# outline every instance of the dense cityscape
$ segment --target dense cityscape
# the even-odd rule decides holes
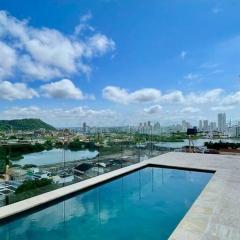
[[[204,142],[217,142],[222,141],[227,143],[237,144],[240,133],[240,125],[233,125],[228,121],[225,113],[219,113],[217,116],[217,122],[210,122],[207,120],[199,120],[199,126],[192,126],[191,123],[184,120],[179,124],[168,126],[161,126],[159,122],[151,123],[150,121],[141,123],[137,126],[107,127],[90,127],[85,121],[81,127],[60,129],[47,125],[47,129],[42,128],[34,130],[14,130],[15,126],[7,125],[6,130],[1,130],[1,180],[0,184],[1,205],[12,202],[65,185],[71,184],[103,173],[111,171],[120,167],[127,166],[170,151],[190,151],[189,147],[189,137],[186,130],[193,128],[197,129],[197,134],[192,136],[193,142],[192,151],[199,152],[209,152],[216,153],[216,150],[206,150],[208,146]],[[33,190],[30,182],[36,180],[43,181],[43,187]],[[232,150],[234,154],[238,154],[238,150]]]
[[[90,127],[84,121],[81,131],[84,133],[110,132],[119,131],[132,133],[130,132],[137,132],[143,134],[167,134],[173,132],[186,132],[188,128],[192,128],[193,127],[197,128],[198,132],[203,132],[208,133],[208,137],[214,137],[214,135],[224,137],[234,137],[238,138],[240,135],[240,121],[238,121],[233,124],[230,119],[227,121],[226,113],[219,113],[216,118],[216,121],[210,121],[206,119],[204,120],[199,120],[198,126],[193,125],[191,122],[184,120],[180,123],[167,126],[161,126],[160,121],[153,122],[149,121],[145,122],[141,122],[138,126],[132,126],[114,127],[104,128]]]

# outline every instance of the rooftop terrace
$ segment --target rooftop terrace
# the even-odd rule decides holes
[[[117,170],[65,187],[19,202],[0,208],[0,221],[5,218],[48,202],[99,183],[148,165],[151,164],[179,168],[190,168],[194,169],[215,171],[214,175],[170,237],[171,240],[186,240],[205,239],[203,240],[214,239],[235,240],[240,239],[240,207],[240,190],[239,192],[240,177],[239,173],[240,167],[240,158],[236,156],[224,155],[214,155],[183,153],[172,152]]]

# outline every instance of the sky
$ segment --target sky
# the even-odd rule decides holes
[[[91,126],[109,126],[132,125],[149,120],[154,122],[159,121],[162,125],[179,123],[184,119],[196,124],[201,118],[216,121],[218,112],[226,112],[228,120],[236,121],[240,119],[239,107],[240,103],[240,1],[235,0],[91,0],[0,0],[0,119],[39,118],[57,127],[78,127],[84,122]]]

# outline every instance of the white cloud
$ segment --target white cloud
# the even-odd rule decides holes
[[[199,93],[190,93],[186,98],[186,103],[189,104],[208,104],[220,101],[220,97],[223,92],[224,92],[223,89],[217,88],[219,89],[213,89],[205,92]]]
[[[226,94],[223,89],[219,88],[213,89],[207,91],[199,92],[191,92],[187,94],[183,94],[183,91],[177,90],[162,94],[160,90],[150,88],[146,89],[142,89],[131,92],[125,89],[114,86],[108,86],[103,89],[102,93],[104,98],[108,100],[122,104],[126,104],[137,103],[135,104],[144,103],[158,103],[163,104],[176,110],[180,106],[185,106],[184,110],[191,112],[197,107],[199,108],[203,108],[207,110],[213,110],[221,109],[220,106],[222,106],[222,109],[227,109],[229,110],[240,104],[240,91],[234,92],[230,94]],[[144,108],[146,113],[152,109]]]
[[[100,33],[91,32],[91,34],[80,38],[80,36],[73,33],[72,35],[68,36],[55,29],[43,28],[35,28],[29,25],[28,21],[24,20],[18,20],[4,11],[0,11],[0,39],[3,43],[0,47],[0,53],[10,56],[9,59],[14,59],[17,55],[17,61],[11,61],[9,67],[15,66],[17,70],[29,78],[47,80],[62,76],[68,76],[72,74],[89,74],[91,67],[89,64],[89,59],[102,55],[115,48],[115,43],[106,36]],[[84,16],[84,21],[88,20],[91,16]]]
[[[188,114],[195,113],[199,113],[200,111],[200,109],[199,108],[189,107],[185,107],[187,108],[183,108],[181,111],[181,113]]]
[[[0,41],[0,59],[1,57],[0,64],[0,80],[4,77],[12,75],[13,69],[13,68],[16,64],[17,57],[14,49],[10,47],[6,44]]]
[[[144,109],[144,112],[151,114],[155,114],[161,112],[162,108],[162,106],[158,105],[153,105],[155,106],[151,106],[149,107]]]
[[[129,96],[130,103],[131,102],[136,102],[140,103],[149,102],[155,102],[159,100],[160,100],[161,94],[162,93],[158,90],[153,88],[145,88],[132,92]]]
[[[95,35],[89,38],[87,43],[86,48],[85,54],[87,57],[100,56],[104,54],[109,50],[114,50],[115,48],[115,43],[110,39],[108,39],[105,35],[99,34],[95,34]]]
[[[163,95],[162,94],[161,101],[168,103],[184,103],[185,101],[185,99],[182,92],[178,90],[174,91],[173,91]]]
[[[75,28],[74,32],[74,36],[78,36],[82,34],[84,34],[85,31],[90,30],[92,32],[96,30],[92,27],[92,26],[88,24],[88,20],[89,21],[91,20],[93,16],[92,16],[91,12],[89,12],[87,13],[80,18],[80,22]]]
[[[197,74],[190,73],[185,76],[184,77],[185,79],[190,80],[198,80],[200,76]]]
[[[24,55],[21,57],[21,61],[18,64],[19,67],[24,75],[34,77],[38,79],[47,80],[58,77],[61,77],[62,73],[59,70],[59,69],[47,66],[40,63],[34,62],[28,55]]]
[[[43,85],[40,87],[41,91],[43,94],[43,96],[55,98],[72,99],[76,99],[81,100],[87,98],[87,96],[84,96],[84,95],[80,89],[75,86],[71,80],[67,79],[62,79],[62,80]]]
[[[151,102],[155,102],[159,100],[161,96],[161,92],[159,90],[151,88],[147,88],[138,90],[130,93],[130,92],[125,89],[114,86],[108,86],[104,88],[102,92],[104,98],[114,102],[126,104],[131,103],[140,103]]]
[[[7,100],[14,100],[27,99],[31,99],[38,96],[38,93],[34,90],[32,88],[28,88],[26,84],[22,83],[12,83],[8,81],[0,81],[0,99]]]
[[[91,18],[92,20],[92,13],[90,12],[86,13],[85,15],[81,16],[80,21],[82,22],[86,22],[90,20]]]
[[[183,59],[183,61],[186,57],[187,53],[186,51],[182,51],[180,54],[181,59]]]
[[[237,92],[227,95],[224,99],[223,97],[222,104],[227,105],[233,105],[240,104],[240,91],[237,91]]]
[[[236,107],[234,106],[215,106],[211,107],[211,110],[214,111],[222,112],[232,110]]]
[[[178,90],[173,91],[162,95],[160,90],[152,88],[146,88],[130,92],[128,90],[114,86],[108,86],[103,89],[103,97],[108,100],[119,103],[127,104],[132,103],[141,103],[154,102],[175,103],[184,103],[185,99],[182,92]]]
[[[112,86],[108,86],[104,88],[102,92],[103,97],[108,100],[119,103],[127,104],[129,100],[129,94],[127,90],[126,89],[122,89],[118,87]]]
[[[73,126],[77,127],[82,125],[83,122],[86,122],[92,126],[102,126],[115,125],[118,115],[113,111],[109,109],[93,109],[86,107],[81,106],[72,108],[49,108],[45,109],[34,106],[27,107],[16,107],[10,108],[0,113],[3,119],[10,119],[33,118],[39,118],[53,125],[58,127],[62,126],[64,127]]]

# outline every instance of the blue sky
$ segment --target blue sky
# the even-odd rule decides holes
[[[236,0],[227,1],[195,0],[161,0],[67,0],[46,0],[36,1],[0,0],[0,57],[5,60],[0,62],[0,115],[2,119],[29,117],[38,117],[57,126],[78,126],[85,120],[91,125],[110,125],[133,124],[146,120],[159,121],[163,124],[180,122],[183,118],[195,122],[200,119],[216,120],[216,114],[223,111],[234,120],[240,119],[238,112],[240,101],[240,41],[239,16],[240,2]]]

